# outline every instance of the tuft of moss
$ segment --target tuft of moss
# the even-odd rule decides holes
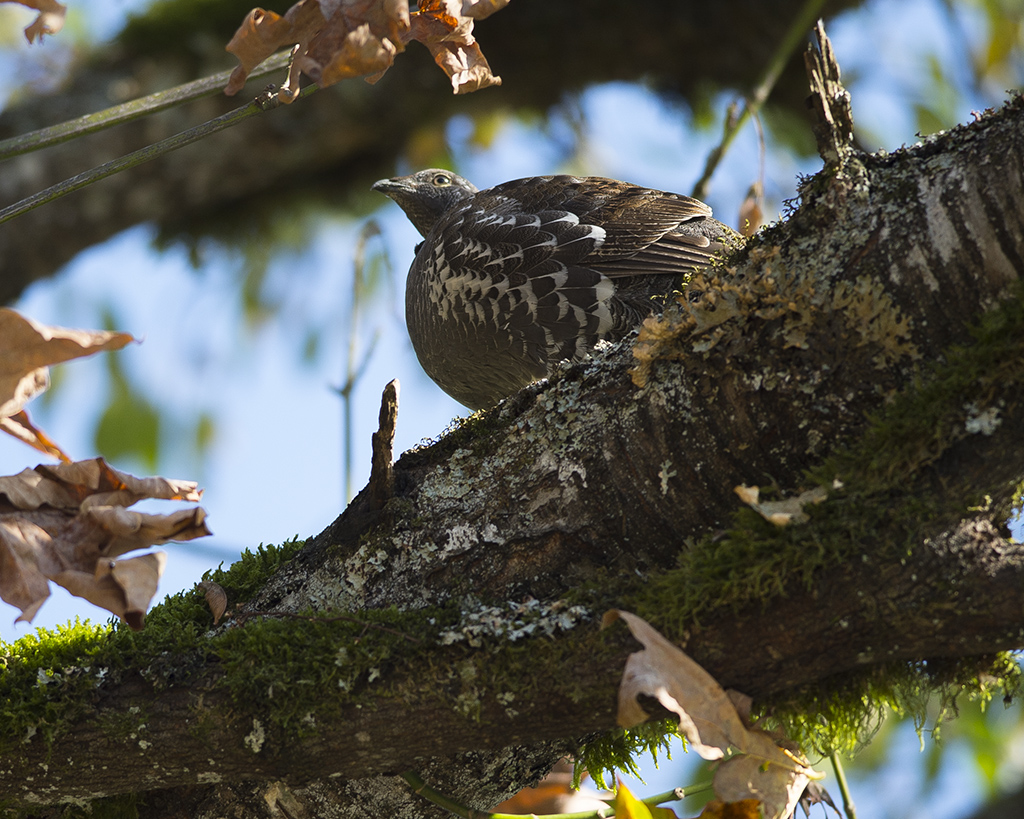
[[[70,721],[84,714],[90,706],[91,694],[104,674],[102,656],[109,639],[110,624],[98,626],[77,618],[74,622],[51,629],[39,628],[35,634],[22,637],[13,644],[0,644],[0,722],[4,727],[0,742],[0,749],[6,750],[21,742],[28,742],[38,735],[49,744],[61,733]]]
[[[649,755],[657,765],[659,753],[671,759],[670,744],[674,739],[682,739],[676,720],[666,718],[648,722],[630,729],[615,729],[591,738],[584,743],[574,762],[573,788],[578,788],[583,773],[588,773],[599,790],[611,790],[615,788],[615,777],[617,772],[622,772],[642,780],[641,772],[636,760],[641,757]]]
[[[930,731],[937,736],[944,721],[957,716],[960,697],[981,703],[983,710],[996,695],[1007,701],[1022,694],[1022,673],[1016,657],[1007,652],[991,656],[928,660],[918,662],[880,665],[856,675],[844,675],[815,690],[797,691],[785,699],[765,704],[759,714],[767,725],[780,728],[807,752],[815,752],[824,756],[834,752],[849,756],[856,752],[874,736],[887,712],[913,720],[920,734],[925,728],[926,717],[932,720]]]
[[[336,714],[337,710],[415,655],[415,645],[432,642],[432,633],[452,617],[440,610],[399,611],[398,609],[360,611],[357,617],[323,612],[298,613],[286,619],[263,618],[246,623],[244,627],[225,630],[210,641],[210,650],[225,669],[221,684],[227,687],[241,712],[256,714],[274,728],[297,731],[299,735],[315,727],[317,719]]]

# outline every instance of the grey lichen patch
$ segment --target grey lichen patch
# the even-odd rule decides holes
[[[266,733],[263,724],[259,719],[254,717],[252,721],[252,729],[243,739],[244,744],[252,753],[257,754],[261,751],[266,740]]]
[[[532,599],[523,603],[511,602],[502,607],[483,604],[471,598],[463,602],[461,617],[458,623],[440,632],[439,643],[444,646],[462,642],[472,647],[479,647],[489,638],[500,638],[511,642],[540,635],[553,636],[557,633],[570,631],[583,623],[593,622],[595,615],[584,606],[567,604],[563,601],[547,603]]]
[[[991,436],[1002,423],[1000,415],[1001,407],[997,405],[990,406],[983,409],[979,408],[976,402],[971,402],[963,408],[967,411],[967,417],[965,423],[965,431],[969,434],[980,434]]]

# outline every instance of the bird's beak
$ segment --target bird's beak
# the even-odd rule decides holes
[[[398,192],[407,191],[409,187],[406,181],[402,178],[393,178],[389,179],[382,179],[375,182],[371,187],[372,190],[379,192],[389,197]]]

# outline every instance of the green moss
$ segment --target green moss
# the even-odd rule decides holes
[[[20,742],[27,742],[38,735],[49,743],[62,732],[69,722],[85,713],[90,707],[91,695],[101,679],[103,662],[102,655],[109,639],[110,625],[98,626],[77,620],[51,630],[42,628],[10,645],[0,645],[0,724],[4,727],[0,739],[0,748],[6,750]]]
[[[231,605],[238,605],[246,602],[262,589],[267,579],[298,553],[306,544],[307,540],[299,540],[297,537],[278,546],[261,544],[254,553],[246,549],[237,561],[226,570],[222,568],[205,572],[202,579],[215,582],[227,591]]]
[[[830,482],[833,476],[855,476],[877,489],[900,485],[940,457],[955,442],[969,435],[965,422],[971,414],[998,405],[997,396],[1022,383],[1024,375],[1024,287],[1018,286],[1014,298],[986,314],[972,332],[974,343],[969,346],[956,346],[946,351],[943,362],[932,365],[894,402],[872,418],[866,432],[855,445],[832,456],[816,474],[821,482]]]
[[[164,672],[182,676],[190,664],[199,666],[211,651],[208,634],[212,626],[212,617],[201,592],[194,589],[169,596],[147,614],[145,630],[137,633],[114,621],[99,625],[78,621],[51,630],[43,628],[10,644],[0,642],[0,727],[0,748],[8,749],[39,735],[49,744],[91,710],[96,689],[128,669],[139,670],[156,684],[162,684]],[[232,567],[208,572],[203,577],[219,583],[227,590],[232,606],[245,601],[303,545],[296,540],[277,546],[259,546],[255,552],[246,551]],[[140,720],[126,714],[125,720],[106,723],[112,737],[127,737]]]
[[[360,612],[357,617],[319,612],[297,614],[286,619],[264,619],[249,621],[244,627],[228,629],[210,641],[210,652],[219,660],[225,672],[222,680],[241,713],[260,715],[269,726],[302,733],[316,724],[316,719],[331,715],[369,688],[376,696],[382,692],[373,685],[415,656],[417,646],[432,644],[432,634],[452,616],[439,610],[406,612],[391,609]]]
[[[642,780],[641,772],[636,759],[650,755],[657,766],[658,755],[663,754],[670,759],[670,743],[681,736],[678,730],[678,723],[673,719],[662,719],[649,722],[628,730],[616,729],[602,734],[586,742],[575,762],[573,787],[578,788],[583,772],[590,774],[597,789],[606,790],[614,789],[616,772],[622,772]]]
[[[995,695],[1009,700],[1022,692],[1021,669],[1014,654],[1002,653],[998,655],[880,665],[854,675],[843,675],[811,690],[797,691],[763,706],[759,714],[768,726],[778,726],[808,753],[850,755],[871,739],[887,712],[913,720],[920,734],[925,727],[926,716],[931,718],[930,730],[937,736],[944,721],[956,716],[961,696],[987,705]]]
[[[426,457],[435,462],[460,449],[470,447],[475,457],[481,458],[492,454],[504,442],[508,424],[499,408],[476,411],[468,417],[457,417],[452,419],[447,427],[435,438],[423,441],[421,445],[403,454],[400,460],[406,464],[414,463]]]

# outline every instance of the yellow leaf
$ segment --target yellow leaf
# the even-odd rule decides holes
[[[649,806],[635,797],[620,780],[617,791],[614,806],[615,819],[677,819],[676,814],[671,809],[654,806]]]

